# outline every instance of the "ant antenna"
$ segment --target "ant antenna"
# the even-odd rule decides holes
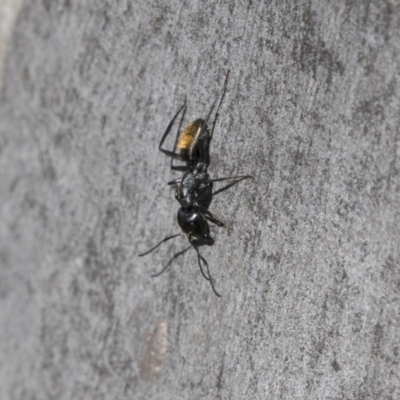
[[[198,261],[200,269],[205,279],[209,281],[211,285],[213,291],[216,295],[217,297],[221,297],[221,296],[216,290],[212,279],[207,261],[200,255],[198,248],[194,245],[193,246],[197,253],[198,257]],[[199,260],[202,260],[206,266],[208,274],[208,278],[204,273],[201,265],[201,261]]]

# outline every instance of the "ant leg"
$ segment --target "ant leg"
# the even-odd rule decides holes
[[[185,107],[182,114],[178,128],[176,136],[174,145],[174,149],[176,149],[179,138],[179,134],[181,130],[184,119],[186,112],[186,102],[187,100],[185,95],[185,99],[184,103]],[[174,158],[171,158],[171,161],[170,166],[171,170],[180,171],[184,172],[187,171],[187,166],[177,165],[175,165],[173,164]]]
[[[216,111],[216,113],[213,123],[213,125],[211,130],[210,139],[209,138],[210,142],[213,136],[216,124],[216,122],[219,116],[219,110],[225,96],[228,80],[230,72],[230,70],[228,70],[226,74],[226,76],[223,88],[220,102]]]
[[[193,209],[197,210],[205,214],[205,218],[211,222],[218,226],[223,227],[225,226],[223,222],[219,221],[209,210],[204,207],[197,205],[198,206],[194,206]]]
[[[197,247],[195,246],[193,246],[195,249],[197,253],[198,257],[198,261],[200,269],[203,275],[210,283],[213,291],[216,295],[217,297],[221,297],[221,296],[216,290],[212,279],[207,261],[201,256]],[[209,278],[206,277],[203,271],[200,260],[204,262],[207,268],[208,276]]]
[[[213,103],[207,116],[204,121],[203,125],[200,131],[199,136],[200,137],[202,136],[207,127],[208,122],[217,102],[221,95],[221,99],[217,110],[217,115],[223,99],[225,95],[228,80],[229,76],[230,70],[228,70],[226,76],[224,84],[222,91],[222,93],[217,96]],[[212,132],[209,139],[208,138],[208,142],[211,140],[213,132]]]
[[[162,274],[169,266],[173,261],[175,259],[179,256],[183,254],[191,248],[191,246],[189,246],[189,247],[180,252],[176,253],[168,263],[160,272],[156,273],[151,275],[151,277],[156,277]]]
[[[216,218],[210,213],[208,215],[206,214],[205,218],[209,221],[220,227],[224,227],[225,225],[224,223],[220,221]]]
[[[248,179],[254,179],[253,175],[239,175],[237,176],[232,176],[220,178],[212,179],[205,179],[201,180],[201,183],[211,183],[224,181],[234,179],[241,179],[239,180]]]
[[[176,185],[177,183],[181,183],[182,179],[183,178],[178,178],[178,179],[168,182],[168,185]]]
[[[169,124],[164,134],[163,135],[159,145],[159,149],[160,151],[168,156],[179,160],[180,158],[179,154],[174,153],[173,151],[169,151],[162,148],[162,146],[172,127],[176,119],[183,109],[187,110],[186,109],[186,100],[185,102],[175,115]]]
[[[150,253],[158,247],[163,243],[171,239],[181,235],[181,233],[174,235],[165,238],[161,241],[155,246],[146,252],[138,255],[140,257],[144,256]]]
[[[189,169],[187,165],[175,165],[171,162],[170,168],[172,169],[170,170],[176,171],[185,172]],[[171,161],[174,159],[177,159],[181,161],[185,161],[183,160],[181,160],[180,156],[179,156],[172,158]]]
[[[251,175],[247,175],[245,176],[241,176],[224,178],[213,180],[213,182],[218,181],[222,181],[226,180],[233,179],[237,178],[238,179],[212,193],[213,197],[214,196],[226,190],[227,190],[241,181],[247,179],[253,179],[255,178]]]

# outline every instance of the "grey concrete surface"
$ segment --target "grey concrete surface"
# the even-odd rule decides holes
[[[44,0],[23,2],[4,64],[0,116],[0,399],[113,399],[400,399],[400,1],[237,1],[201,2]],[[179,231],[175,218],[178,205],[166,183],[179,175],[169,170],[169,160],[157,151],[158,143],[171,117],[188,95],[187,121],[204,115],[221,86],[228,67],[232,75],[212,145],[212,176],[253,173],[255,182],[245,182],[215,198],[210,209],[226,223],[228,229],[213,229],[216,245],[202,249],[222,298],[218,299],[200,273],[193,250],[177,260],[165,274],[152,280],[150,274],[161,269],[173,254],[188,245],[184,237],[173,240],[141,260],[137,255],[164,237]]]
[[[6,58],[9,43],[11,40],[14,29],[15,22],[21,8],[22,0],[0,0],[0,93],[1,93],[3,70],[3,65]]]

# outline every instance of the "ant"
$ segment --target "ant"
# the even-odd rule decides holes
[[[208,173],[210,158],[209,149],[219,112],[226,90],[229,74],[228,70],[221,94],[215,99],[205,119],[198,119],[189,124],[179,133],[186,110],[186,101],[174,116],[163,135],[159,145],[159,150],[171,158],[171,169],[184,172],[182,177],[167,184],[175,186],[175,196],[181,207],[178,211],[177,218],[179,226],[188,238],[190,246],[174,255],[164,268],[159,272],[151,276],[155,277],[161,275],[175,259],[193,247],[196,251],[200,270],[204,278],[210,282],[213,291],[217,296],[222,297],[216,290],[212,279],[207,261],[201,255],[198,248],[204,245],[212,246],[215,240],[210,236],[209,222],[221,227],[225,226],[208,209],[214,196],[228,189],[244,179],[253,178],[252,174],[212,179]],[[182,116],[175,143],[175,151],[166,150],[162,147],[176,120],[182,112]],[[141,257],[150,253],[163,243],[180,235],[180,233],[165,238],[155,246],[146,252],[139,255]],[[229,180],[234,181],[215,192],[212,191],[214,182],[221,182]],[[219,98],[219,102],[211,129],[207,125]],[[185,165],[173,165],[174,160],[182,161]],[[203,271],[202,261],[206,267],[207,274]]]

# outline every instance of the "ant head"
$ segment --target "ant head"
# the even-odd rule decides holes
[[[214,239],[210,235],[210,231],[209,227],[208,222],[202,213],[189,209],[179,208],[177,216],[178,222],[182,230],[188,237],[191,242],[197,246],[208,245],[214,245]]]

